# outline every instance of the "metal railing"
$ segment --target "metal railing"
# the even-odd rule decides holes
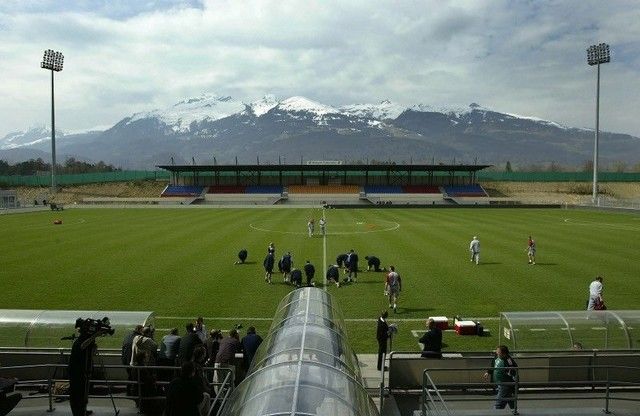
[[[107,369],[128,369],[135,373],[135,379],[107,378],[89,380],[89,385],[108,385],[108,394],[90,394],[87,398],[98,399],[131,399],[139,403],[143,401],[166,400],[165,396],[160,395],[146,396],[142,393],[143,386],[142,373],[146,371],[159,371],[179,373],[181,367],[169,366],[136,366],[101,364],[94,365],[94,371],[101,370],[103,375]],[[48,413],[55,410],[53,404],[55,399],[68,399],[69,395],[54,392],[56,383],[69,383],[68,378],[56,377],[58,368],[63,371],[69,367],[65,364],[37,364],[35,365],[27,365],[0,367],[1,374],[10,376],[12,372],[19,370],[46,369],[48,374],[47,378],[37,379],[20,379],[15,385],[16,390],[27,390],[37,388],[41,391],[46,389],[46,393],[23,395],[23,400],[48,398]],[[204,367],[203,370],[208,383],[211,387],[211,391],[217,394],[211,394],[209,415],[220,415],[225,403],[234,387],[235,375],[234,369],[230,367]],[[137,394],[117,395],[112,396],[111,386],[136,386]],[[167,386],[171,382],[164,380],[154,380],[154,387]]]
[[[611,402],[615,400],[624,401],[640,402],[640,397],[632,397],[614,396],[613,393],[640,389],[640,381],[633,382],[620,380],[616,380],[611,373],[617,373],[613,370],[629,370],[638,372],[637,380],[640,380],[640,367],[612,365],[578,365],[574,366],[532,366],[506,367],[502,370],[515,369],[519,372],[530,370],[565,370],[589,368],[592,374],[597,370],[605,370],[606,377],[599,379],[571,380],[559,381],[522,381],[517,376],[514,382],[505,382],[500,384],[514,387],[513,397],[509,397],[504,401],[512,402],[513,415],[518,415],[519,401],[530,400],[584,400],[586,396],[575,394],[580,392],[576,388],[580,387],[589,392],[589,399],[604,399],[604,413],[609,414]],[[423,374],[421,415],[427,416],[441,413],[433,413],[425,403],[435,404],[432,399],[434,393],[444,403],[441,394],[442,390],[450,388],[463,391],[465,395],[493,390],[494,384],[490,382],[466,383],[442,383],[437,388],[428,372],[460,372],[461,368],[434,368],[424,370]],[[458,395],[448,397],[449,402],[488,401],[495,401],[495,397],[466,397]],[[470,367],[463,370],[485,372],[491,368],[485,367]],[[519,395],[520,389],[533,394]],[[554,395],[546,394],[553,391]],[[560,398],[557,393],[563,393]]]

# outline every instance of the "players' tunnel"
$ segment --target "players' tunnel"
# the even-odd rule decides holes
[[[348,344],[343,319],[331,295],[318,288],[304,288],[290,292],[279,304],[269,333],[257,351],[246,378],[234,391],[222,414],[236,416],[279,415],[284,416],[305,415],[376,416],[380,414],[364,388],[356,355]]]

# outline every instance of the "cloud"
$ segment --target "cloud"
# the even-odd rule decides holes
[[[30,1],[6,0],[0,3],[0,71],[4,79],[0,87],[0,135],[34,124],[47,124],[49,115],[49,76],[38,67],[44,49],[51,48],[65,52],[65,69],[56,76],[57,123],[62,129],[75,130],[113,123],[132,113],[170,105],[185,97],[211,91],[250,101],[270,92],[283,96],[302,95],[336,106],[356,102],[376,102],[387,98],[408,105],[417,103],[465,105],[475,101],[494,109],[540,117],[575,126],[593,126],[595,70],[586,65],[586,46],[603,41],[611,43],[613,62],[602,68],[601,126],[608,130],[640,134],[640,127],[631,109],[640,106],[640,46],[636,43],[640,35],[640,5],[630,1],[605,2],[573,0],[561,2],[489,1],[359,1],[227,0],[138,2],[122,1]]]

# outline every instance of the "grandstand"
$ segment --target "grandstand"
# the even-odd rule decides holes
[[[163,165],[158,167],[170,172],[170,183],[163,192],[163,196],[195,197],[191,203],[220,205],[239,204],[269,205],[282,204],[379,205],[384,204],[429,205],[489,204],[488,195],[476,181],[477,172],[490,165],[355,165],[316,164],[312,165]]]

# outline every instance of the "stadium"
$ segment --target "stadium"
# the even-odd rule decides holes
[[[640,6],[631,2],[384,1],[204,0],[104,1],[0,1],[2,95],[0,116],[0,415],[29,416],[477,416],[503,414],[530,416],[640,416],[640,284],[636,242],[640,229],[640,131],[635,108],[640,108],[638,21]]]
[[[624,259],[633,259],[635,248],[628,244],[638,230],[637,213],[626,208],[597,209],[564,203],[531,204],[512,197],[496,197],[477,180],[486,165],[346,165],[335,161],[293,165],[161,165],[169,179],[151,181],[158,196],[86,197],[74,202],[63,199],[83,175],[62,176],[58,197],[41,188],[16,187],[17,207],[4,209],[0,218],[7,237],[3,242],[3,365],[19,376],[19,390],[64,382],[69,341],[59,339],[73,333],[76,317],[109,318],[117,333],[99,338],[100,362],[90,397],[107,398],[105,383],[111,386],[117,404],[127,411],[127,376],[119,362],[122,337],[137,325],[153,325],[157,343],[171,330],[202,316],[207,328],[227,332],[237,326],[252,327],[278,352],[279,331],[304,332],[321,317],[340,329],[337,349],[349,348],[349,380],[358,380],[350,396],[329,386],[343,384],[344,369],[321,376],[322,404],[299,401],[299,414],[358,414],[364,403],[373,403],[366,414],[397,412],[477,412],[493,399],[488,385],[479,378],[497,344],[508,344],[520,367],[518,406],[523,415],[540,399],[581,400],[593,407],[606,402],[624,411],[627,399],[632,400],[638,346],[635,271]],[[265,414],[283,405],[278,398],[318,383],[310,369],[309,380],[293,380],[264,403],[261,377],[284,377],[266,361],[250,369],[242,368],[240,352],[231,377],[212,399],[211,414]],[[274,244],[276,257],[290,251],[294,268],[302,268],[308,259],[316,267],[313,286],[297,288],[274,270],[273,285],[265,284],[263,262],[269,242]],[[357,281],[336,286],[326,280],[327,268],[352,249],[360,256]],[[380,257],[382,269],[394,265],[403,279],[397,310],[392,310],[384,293],[387,272],[367,271],[366,255]],[[373,327],[383,310],[398,331],[392,334],[384,371],[376,371],[377,344]],[[434,362],[421,357],[425,321],[432,316],[443,330],[443,358]],[[605,275],[606,301],[612,312],[584,311],[590,283],[596,275]],[[469,241],[476,235],[483,246],[479,265],[469,261]],[[314,354],[297,363],[302,366],[342,362],[347,358],[321,359]],[[535,266],[527,262],[527,237],[535,238],[538,250]],[[47,387],[29,403],[38,397],[62,400],[67,392]],[[304,311],[288,306],[304,301],[334,306]],[[327,222],[324,234],[317,226],[310,237],[307,224],[322,218]],[[49,200],[45,206],[30,204],[33,192]],[[239,265],[237,253],[245,248],[248,258]],[[234,394],[255,398],[239,403]],[[144,399],[151,403],[163,397],[153,395]],[[30,311],[23,311],[24,299],[29,299]],[[30,285],[21,283],[29,275]]]

